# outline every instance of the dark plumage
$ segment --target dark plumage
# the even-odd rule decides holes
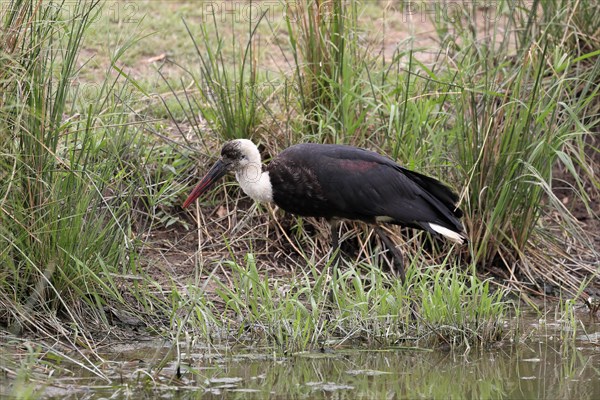
[[[465,238],[463,227],[459,219],[464,215],[456,205],[458,197],[450,188],[433,178],[405,169],[390,159],[371,151],[346,145],[300,144],[289,147],[272,160],[263,170],[258,150],[252,142],[243,138],[225,143],[220,158],[185,201],[184,208],[207,190],[214,181],[229,171],[234,171],[242,189],[257,201],[272,201],[282,209],[295,215],[327,218],[334,228],[337,220],[343,219],[358,220],[373,224],[384,222],[425,230],[435,235],[441,235],[461,244]],[[402,276],[404,276],[400,254],[393,244],[380,228],[376,227],[377,232],[394,255]],[[338,234],[336,229],[332,229],[332,244],[335,250],[338,246]]]
[[[437,234],[428,224],[434,223],[456,232],[462,232],[463,228],[458,218],[462,217],[462,211],[455,206],[458,197],[446,186],[434,179],[403,168],[388,158],[367,150],[343,145],[300,144],[286,149],[266,167],[271,179],[274,202],[283,209],[296,215],[322,217],[329,219],[334,217],[376,223],[376,217],[388,217],[390,223],[421,229]]]

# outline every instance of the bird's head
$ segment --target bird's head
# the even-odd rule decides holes
[[[235,172],[239,179],[239,174],[248,175],[254,175],[261,172],[261,163],[260,154],[256,145],[251,141],[247,139],[235,139],[227,142],[223,145],[220,158],[211,168],[201,180],[185,201],[183,205],[184,208],[188,207],[191,203],[207,191],[213,184],[217,180],[229,172]]]
[[[256,145],[251,141],[247,139],[236,139],[225,143],[221,151],[221,160],[228,166],[227,171],[238,172],[247,168],[252,164],[258,164],[260,167],[261,160],[259,151]]]

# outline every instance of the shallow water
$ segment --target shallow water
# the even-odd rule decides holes
[[[101,369],[112,382],[102,381],[83,369],[73,376],[56,377],[42,389],[46,398],[266,398],[351,398],[355,399],[406,398],[498,398],[521,399],[543,398],[552,399],[600,399],[600,324],[595,320],[578,329],[575,341],[564,342],[559,336],[565,329],[560,323],[541,323],[535,318],[525,324],[532,330],[517,344],[506,344],[493,349],[471,351],[465,354],[440,350],[397,348],[374,350],[347,348],[285,356],[275,355],[268,349],[240,349],[224,347],[196,347],[181,360],[181,378],[176,379],[177,362],[168,356],[163,369],[156,368],[171,346],[161,342],[114,345],[101,355],[106,359]]]

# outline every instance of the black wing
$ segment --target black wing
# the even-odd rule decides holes
[[[463,213],[455,207],[457,196],[449,188],[433,178],[402,168],[391,160],[374,152],[349,146],[333,145],[304,144],[293,146],[285,151],[268,167],[273,185],[275,202],[287,211],[301,215],[347,218],[373,222],[379,217],[389,222],[431,231],[427,223],[434,223],[462,233],[462,225],[458,219]],[[278,186],[284,190],[277,190]]]

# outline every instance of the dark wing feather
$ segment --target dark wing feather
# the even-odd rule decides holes
[[[452,211],[454,216],[460,219],[463,215],[463,211],[455,206],[459,198],[457,194],[453,192],[450,188],[439,181],[435,179],[407,169],[397,166],[406,176],[418,184],[435,198],[439,200],[445,207]]]
[[[432,178],[404,169],[391,160],[376,153],[349,146],[305,144],[293,146],[280,154],[273,167],[269,166],[274,189],[275,202],[279,204],[276,187],[276,183],[286,188],[286,205],[279,206],[295,214],[345,218],[374,222],[376,217],[389,217],[393,223],[429,230],[427,222],[432,222],[459,232],[464,229],[458,219],[463,213],[455,207],[457,197],[449,188]],[[273,173],[285,170],[285,173]]]
[[[332,205],[326,197],[313,169],[303,162],[297,160],[293,157],[287,158],[284,151],[280,156],[272,161],[266,168],[269,174],[273,192],[273,201],[280,207],[286,211],[296,215],[332,218],[330,212]]]

